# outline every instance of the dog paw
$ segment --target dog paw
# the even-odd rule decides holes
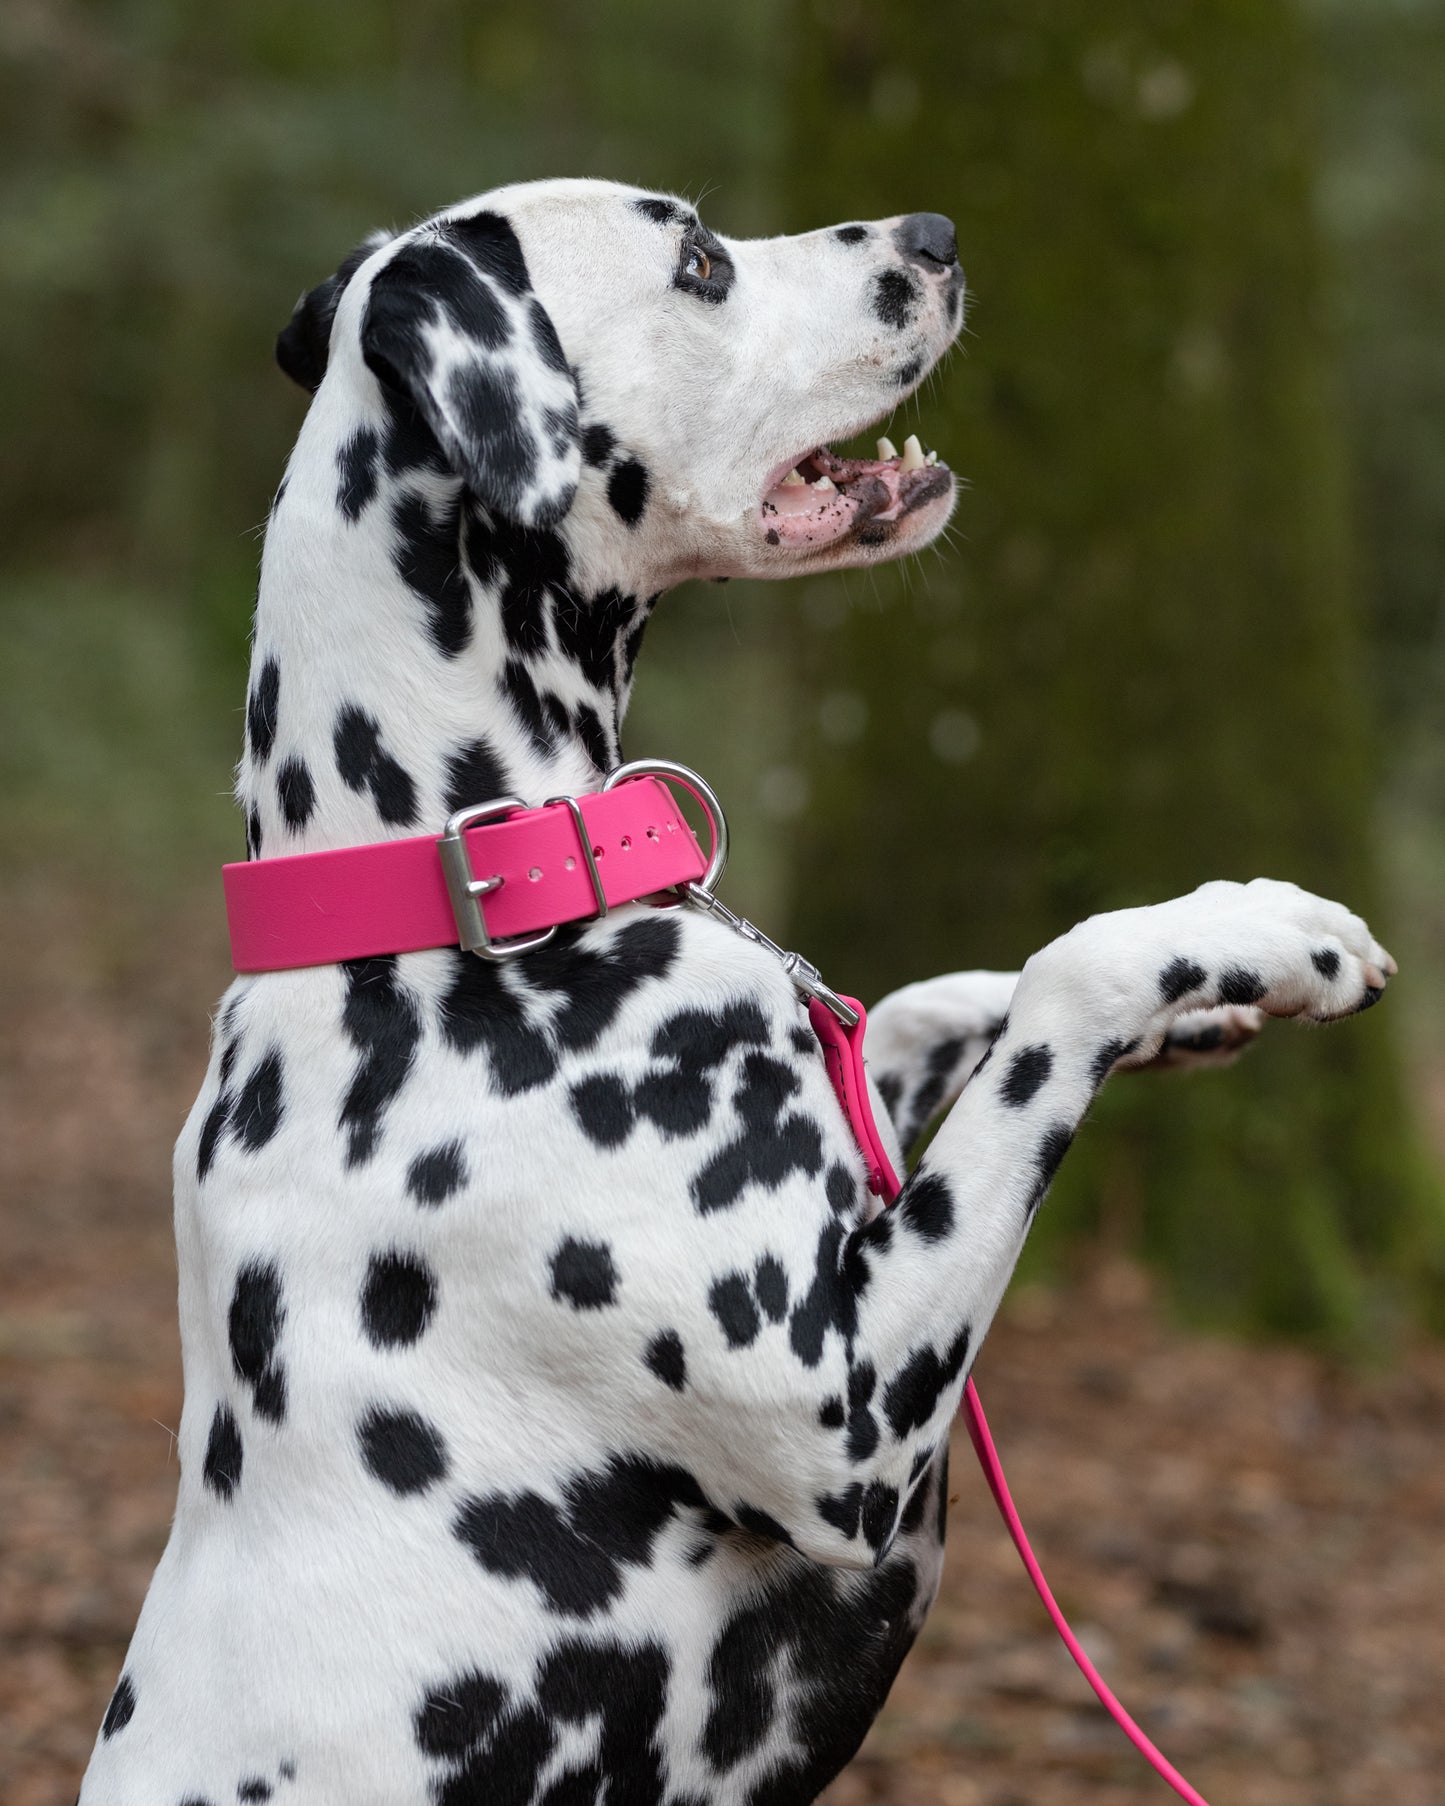
[[[1173,1021],[1155,1057],[1146,1063],[1150,1070],[1207,1068],[1229,1066],[1257,1038],[1268,1018],[1264,1011],[1253,1005],[1222,1005],[1215,1008],[1187,1011]]]
[[[1177,952],[1159,969],[1158,982],[1162,1004],[1181,1013],[1228,1006],[1254,1008],[1268,1015],[1324,1022],[1355,1014],[1377,1002],[1398,966],[1361,918],[1342,906],[1284,882],[1259,878],[1247,884],[1213,883],[1164,908],[1168,920],[1182,926],[1193,916],[1192,932],[1180,937]]]

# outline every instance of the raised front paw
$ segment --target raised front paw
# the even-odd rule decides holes
[[[1247,884],[1211,882],[1160,910],[1170,929],[1177,929],[1177,947],[1158,969],[1159,1005],[1177,1019],[1182,1012],[1217,1006],[1255,1006],[1266,1014],[1325,1022],[1353,1014],[1376,1003],[1398,967],[1363,920],[1340,904],[1318,897],[1289,882],[1259,878]]]
[[[1323,1022],[1353,1014],[1376,1003],[1397,966],[1360,918],[1341,906],[1282,881],[1256,880],[1247,884],[1214,882],[1164,904],[1093,916],[1031,959],[1020,981],[1020,996],[1078,1020],[1112,1024],[1117,1038],[1100,1050],[1099,1063],[1143,1065],[1159,1056],[1173,1033],[1204,1011],[1251,1011]],[[1220,1020],[1221,1037],[1245,1035],[1258,1018],[1237,1016]]]

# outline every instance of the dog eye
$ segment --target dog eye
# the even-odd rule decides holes
[[[712,269],[711,261],[704,251],[694,248],[689,254],[685,268],[688,275],[703,281],[711,279]]]

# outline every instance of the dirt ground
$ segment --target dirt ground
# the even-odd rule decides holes
[[[1011,1299],[976,1371],[1021,1509],[1065,1609],[1126,1702],[1215,1806],[1436,1806],[1445,1792],[1445,1349],[1417,1347],[1388,1375],[1353,1376],[1299,1350],[1242,1348],[1167,1327],[1139,1270],[1102,1260],[1070,1287]],[[95,947],[91,922],[46,898],[5,907],[7,997],[0,1057],[0,1699],[0,1801],[5,1806],[69,1806],[169,1520],[177,1477],[172,1438],[180,1406],[169,1207],[169,1150],[204,1063],[207,1010],[226,977],[219,921],[209,904],[181,934],[173,918],[116,922],[110,954]],[[1043,1619],[959,1433],[946,1591],[863,1753],[826,1796],[830,1806],[1119,1806],[1169,1797],[1093,1704]]]

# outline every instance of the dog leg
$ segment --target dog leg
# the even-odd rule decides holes
[[[872,1566],[892,1547],[910,1498],[947,1434],[969,1368],[1008,1282],[1032,1219],[1096,1091],[1122,1058],[1143,1063],[1159,1056],[1173,1027],[1203,1008],[1254,1008],[1273,1015],[1328,1022],[1376,1002],[1395,964],[1359,918],[1292,885],[1259,880],[1247,885],[1217,882],[1170,903],[1090,918],[1033,957],[1013,986],[1008,1017],[892,1209],[848,1231],[837,1222],[820,1235],[813,1286],[789,1315],[790,1347],[812,1384],[750,1346],[698,1376],[695,1394],[725,1408],[730,1426],[726,1456],[732,1480],[814,1560]]]
[[[1006,1019],[1019,974],[972,970],[918,982],[889,994],[869,1011],[866,1045],[868,1067],[905,1150],[912,1147],[932,1119],[956,1100]],[[1159,1048],[1151,1057],[1136,1050],[1122,1055],[1113,1070],[1190,1070],[1231,1065],[1262,1030],[1265,1013],[1253,1005],[1227,1004],[1185,1012],[1170,1025]]]

